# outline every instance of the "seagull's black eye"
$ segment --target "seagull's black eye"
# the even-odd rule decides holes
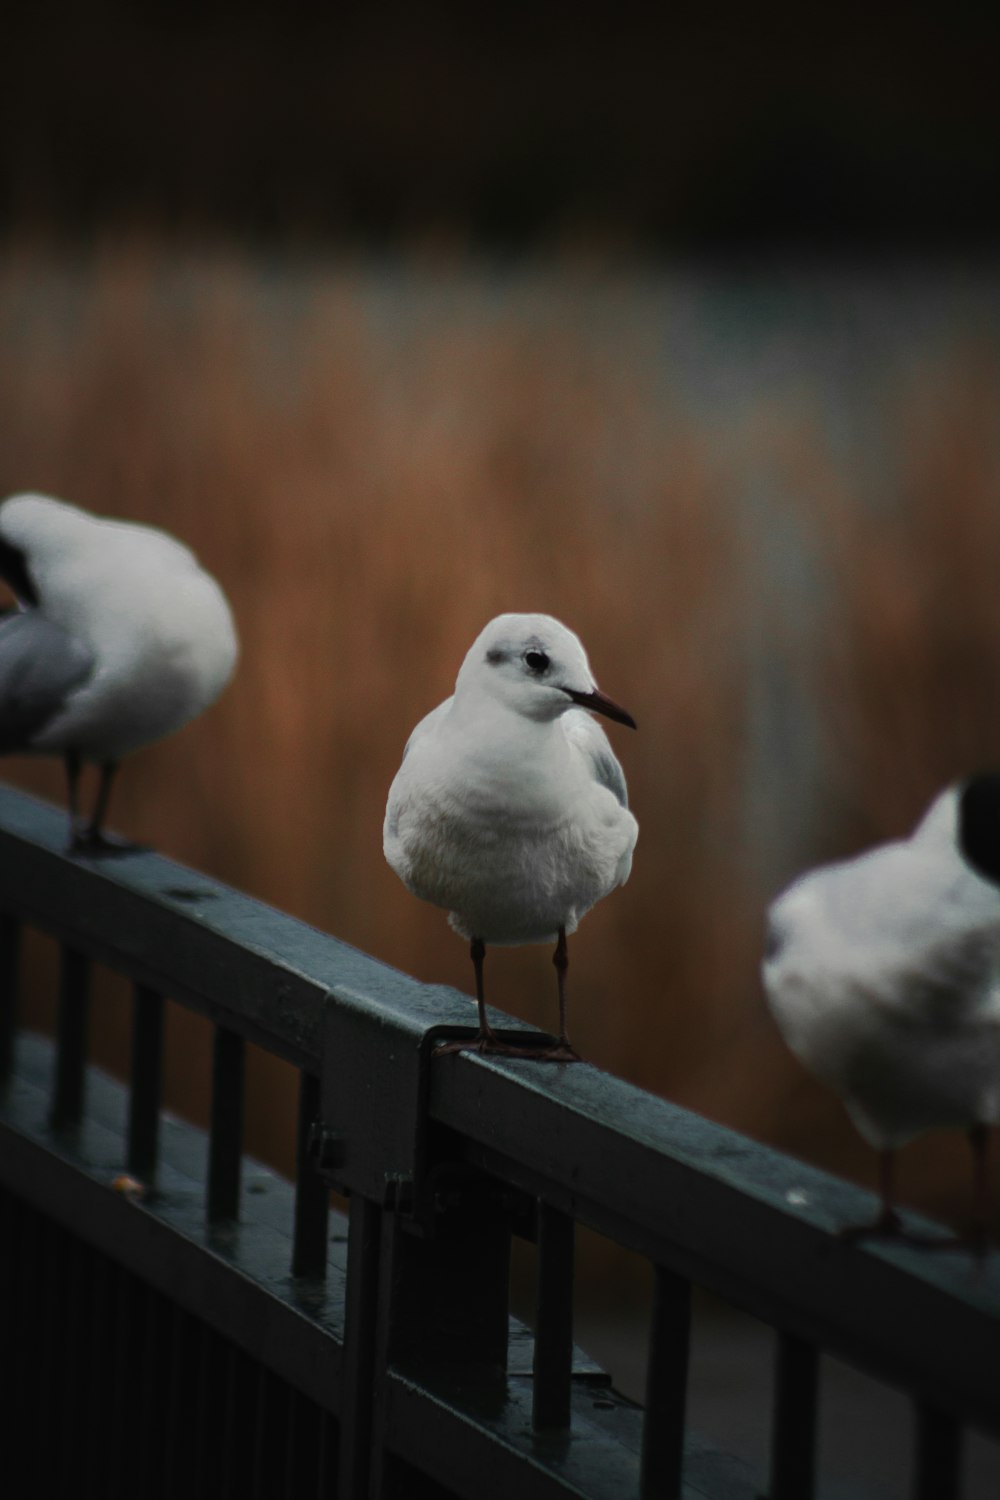
[[[530,671],[536,674],[544,673],[550,665],[550,659],[544,651],[532,649],[525,652],[523,660]]]

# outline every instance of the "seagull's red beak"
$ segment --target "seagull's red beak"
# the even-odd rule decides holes
[[[563,689],[572,700],[581,707],[633,728],[637,728],[635,721],[627,711],[607,696],[596,690],[586,693],[567,688]]]

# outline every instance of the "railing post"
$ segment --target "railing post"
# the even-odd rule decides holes
[[[340,1409],[340,1432],[337,1500],[368,1500],[373,1425],[376,1324],[378,1310],[382,1209],[357,1195],[351,1199],[350,1208],[344,1344]]]
[[[0,1089],[8,1082],[14,1063],[14,1050],[18,1019],[18,999],[20,960],[21,925],[14,917],[4,914],[0,916]]]
[[[914,1500],[957,1500],[960,1490],[961,1448],[961,1428],[954,1416],[924,1402],[916,1402],[915,1407],[917,1426],[916,1460],[914,1482]]]
[[[813,1500],[815,1486],[818,1379],[818,1351],[815,1345],[780,1330],[777,1337],[771,1455],[770,1500]]]
[[[510,1230],[506,1212],[491,1181],[479,1177],[438,1195],[439,1209],[428,1229],[401,1212],[384,1213],[377,1327],[370,1493],[372,1500],[406,1500],[391,1452],[392,1420],[388,1371],[392,1368],[429,1390],[453,1388],[455,1380],[483,1406],[499,1409],[504,1397],[509,1327]]]
[[[245,1043],[241,1035],[217,1025],[214,1036],[207,1206],[209,1222],[216,1222],[239,1219],[244,1112]]]
[[[382,1289],[388,1315],[387,1354],[390,1364],[427,1371],[461,1367],[480,1379],[501,1378],[506,1368],[509,1325],[510,1232],[507,1218],[489,1180],[479,1178],[452,1192],[427,1231],[403,1213],[388,1214],[387,1282]]]
[[[319,1172],[311,1141],[320,1117],[320,1079],[302,1070],[300,1077],[296,1153],[296,1190],[292,1274],[296,1276],[322,1277],[326,1274],[329,1207],[329,1187]]]
[[[533,1425],[538,1429],[565,1430],[570,1425],[573,1348],[573,1312],[575,1225],[572,1218],[542,1202],[538,1202],[536,1319],[533,1372]]]
[[[56,1128],[77,1124],[82,1120],[85,1086],[87,1042],[90,999],[90,959],[67,944],[62,944],[57,1019],[57,1049],[54,1090],[51,1113],[51,1124]]]
[[[682,1484],[690,1330],[691,1286],[687,1278],[656,1265],[647,1373],[640,1488],[641,1500],[679,1500]]]
[[[162,1092],[164,998],[150,987],[136,982],[134,989],[127,1162],[129,1172],[151,1183],[155,1178],[158,1159],[159,1127]]]

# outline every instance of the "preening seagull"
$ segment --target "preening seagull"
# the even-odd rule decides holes
[[[459,672],[453,696],[434,709],[413,730],[387,800],[383,845],[388,863],[415,895],[449,911],[452,928],[471,941],[480,1027],[475,1039],[452,1047],[570,1060],[576,1057],[566,1034],[567,936],[596,902],[627,880],[639,826],[628,807],[625,777],[604,733],[588,710],[634,728],[633,717],[598,690],[579,638],[554,618],[539,614],[503,614],[490,622],[472,645]],[[515,945],[555,941],[560,1023],[559,1046],[544,1048],[505,1047],[489,1024],[484,1002],[483,965],[486,944]]]
[[[893,1234],[901,1228],[893,1203],[893,1152],[907,1141],[928,1130],[958,1126],[968,1131],[975,1162],[973,1234],[983,1244],[987,1218],[987,1152],[989,1127],[1000,1120],[1000,796],[1000,775],[975,776],[940,793],[910,838],[882,845],[859,857],[815,870],[796,880],[772,905],[762,973],[769,1006],[787,1043],[802,1063],[840,1095],[857,1129],[880,1154],[881,1212],[869,1230]]]
[[[232,616],[222,589],[181,542],[153,527],[96,517],[70,504],[40,494],[18,494],[0,504],[0,573],[16,596],[18,608],[0,616],[0,753],[49,753],[63,756],[67,775],[71,849],[93,854],[121,849],[101,832],[113,778],[121,757],[180,728],[214,702],[233,673],[238,651]],[[93,818],[84,824],[77,803],[82,764],[96,763],[101,771]]]

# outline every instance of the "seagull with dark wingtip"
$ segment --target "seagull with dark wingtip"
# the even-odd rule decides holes
[[[43,753],[62,756],[66,766],[71,849],[92,854],[119,852],[132,846],[109,839],[102,830],[113,780],[120,758],[179,729],[214,702],[232,675],[239,650],[231,613],[222,589],[181,542],[153,527],[96,517],[70,504],[39,494],[18,494],[0,504],[0,573],[17,598],[17,608],[0,616],[0,754]],[[80,772],[86,762],[101,768],[93,818],[81,820],[78,802]]]
[[[566,1030],[567,938],[591,906],[627,880],[639,826],[629,809],[624,773],[593,713],[634,728],[632,716],[598,690],[579,638],[552,617],[539,614],[504,614],[489,623],[471,647],[458,674],[454,694],[425,717],[412,732],[388,796],[383,847],[389,864],[415,895],[450,912],[451,926],[470,941],[479,1013],[479,1032],[472,1040],[447,1047],[574,1061]],[[558,1045],[534,1048],[504,1045],[491,1027],[484,1002],[483,965],[486,944],[513,945],[554,941],[561,1027]]]
[[[1000,1117],[1000,775],[976,775],[941,792],[910,837],[882,845],[857,857],[801,875],[772,905],[762,973],[769,1006],[786,1041],[800,1061],[841,1096],[857,1129],[880,1154],[881,1208],[873,1224],[849,1229],[848,1233],[902,1233],[894,1201],[893,1165],[896,1149],[925,1131],[957,1127],[966,1130],[974,1153],[975,1183],[971,1237],[980,1248],[985,1242],[988,1214],[987,1154],[989,1130]]]

